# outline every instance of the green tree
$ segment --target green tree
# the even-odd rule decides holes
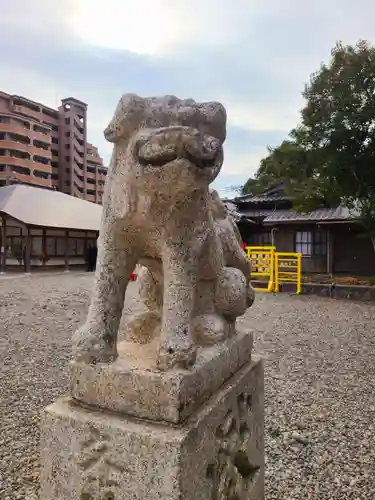
[[[331,60],[312,75],[303,95],[306,100],[306,104],[301,113],[302,123],[291,133],[291,137],[305,150],[309,158],[309,173],[311,190],[332,203],[340,202],[358,210],[363,221],[375,241],[375,48],[366,41],[360,41],[354,46],[337,43],[331,53]]]
[[[309,154],[304,148],[295,141],[289,140],[284,140],[279,147],[274,148],[268,147],[268,156],[262,159],[258,169],[254,177],[250,178],[243,187],[243,194],[257,194],[263,191],[270,185],[278,181],[284,181],[291,191],[295,190],[300,191],[301,189],[306,190],[310,175]]]
[[[270,149],[267,157],[263,159],[255,176],[247,181],[243,189],[245,193],[263,189],[274,180],[287,180],[290,193],[294,195],[294,207],[301,211],[309,211],[323,204],[336,205],[342,203],[357,211],[372,237],[375,249],[375,47],[365,41],[359,41],[355,46],[337,43],[331,52],[331,60],[312,75],[303,93],[306,103],[301,112],[301,123],[290,134],[290,140],[283,142],[278,148]]]

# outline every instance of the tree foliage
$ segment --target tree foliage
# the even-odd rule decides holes
[[[261,160],[260,166],[254,177],[249,179],[243,187],[243,193],[246,194],[250,193],[255,194],[260,192],[276,181],[282,180],[287,181],[291,179],[302,182],[306,176],[307,162],[307,158],[305,150],[294,141],[286,140],[281,143],[281,145],[275,148],[268,147],[268,156]]]
[[[359,209],[363,220],[372,233],[375,234],[375,48],[366,41],[359,41],[355,46],[337,43],[332,50],[330,61],[313,74],[303,93],[306,103],[301,112],[301,122],[290,134],[290,140],[284,142],[277,148],[269,150],[269,154],[261,163],[256,175],[245,184],[244,191],[249,192],[257,186],[266,184],[269,179],[288,179],[291,187],[303,192],[297,203],[301,209],[311,209],[312,206],[321,204],[323,199],[330,204],[344,203],[349,206]]]
[[[310,211],[318,207],[326,205],[326,201],[318,188],[318,180],[313,178],[313,167],[310,161],[310,153],[295,141],[290,140],[286,140],[279,146],[275,148],[268,148],[269,153],[267,157],[262,160],[258,170],[253,178],[248,179],[242,190],[243,194],[258,194],[264,191],[268,187],[277,182],[283,181],[287,194],[293,197],[295,208],[304,211]]]

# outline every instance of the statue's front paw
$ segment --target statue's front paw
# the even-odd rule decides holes
[[[191,341],[180,341],[177,339],[162,341],[159,345],[157,356],[157,366],[160,371],[165,371],[173,367],[183,369],[188,369],[195,363],[197,354],[197,346]]]
[[[72,352],[74,360],[84,362],[88,364],[105,363],[112,363],[118,356],[116,342],[107,342],[102,330],[90,325],[84,325],[74,333],[72,341]]]

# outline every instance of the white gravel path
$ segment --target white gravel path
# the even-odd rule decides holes
[[[267,457],[266,500],[374,500],[375,494],[375,305],[310,297],[274,296],[259,293],[256,303],[242,320],[255,333],[257,350],[266,357],[266,447]],[[85,318],[93,276],[81,272],[50,276],[37,275],[19,278],[0,278],[0,500],[37,499],[39,477],[39,413],[45,406],[67,391],[71,333]],[[127,312],[136,307],[136,285],[132,284],[128,293]]]

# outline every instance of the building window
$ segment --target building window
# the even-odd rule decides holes
[[[297,231],[295,237],[295,251],[302,254],[304,256],[322,256],[327,254],[327,232],[320,230],[316,230],[312,231]]]
[[[69,255],[72,256],[76,256],[78,255],[77,248],[77,240],[72,238],[69,238],[68,243],[69,241]]]
[[[327,232],[322,230],[318,230],[313,232],[313,249],[314,255],[327,255]]]
[[[64,256],[65,254],[66,241],[65,238],[57,238],[56,241],[56,255],[60,257]]]
[[[297,231],[296,233],[295,244],[295,251],[305,256],[311,256],[313,247],[312,240],[312,232],[310,231]]]
[[[36,257],[41,257],[43,254],[43,244],[42,237],[37,237],[33,236],[31,239],[31,256]]]
[[[7,251],[9,256],[16,259],[22,259],[23,249],[23,244],[22,237],[16,236],[10,236],[12,237],[7,237]]]
[[[49,257],[56,257],[56,238],[47,237],[46,240],[46,255]]]

